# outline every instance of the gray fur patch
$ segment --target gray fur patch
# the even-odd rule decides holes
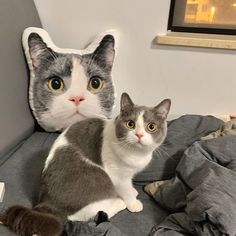
[[[85,156],[71,145],[58,149],[55,154],[56,156],[43,173],[42,178],[40,192],[40,202],[51,205],[64,215],[70,215],[75,213],[88,204],[97,201],[109,198],[117,197],[114,187],[109,177],[102,169],[83,160]]]
[[[72,125],[65,135],[65,136],[69,143],[68,146],[57,149],[55,153],[55,157],[50,163],[47,169],[43,173],[42,177],[40,202],[44,202],[53,206],[60,212],[67,215],[73,214],[90,203],[109,198],[117,197],[117,195],[113,185],[109,177],[104,170],[101,169],[98,165],[102,166],[101,157],[101,150],[103,137],[102,136],[104,125],[104,121],[95,118],[85,120]],[[87,162],[88,159],[92,162]]]
[[[81,153],[88,159],[97,164],[102,166],[101,155],[101,151],[103,139],[102,132],[103,134],[104,125],[104,121],[99,119],[93,118],[84,120],[73,125],[72,125],[65,135],[65,136],[71,145]]]
[[[52,98],[61,94],[65,92],[70,86],[71,80],[70,78],[73,67],[72,60],[73,56],[71,55],[67,55],[55,53],[56,57],[56,59],[51,60],[47,61],[46,66],[44,63],[40,64],[40,67],[35,70],[35,81],[33,87],[33,91],[34,95],[33,100],[35,111],[38,117],[41,118],[41,114],[50,109],[50,103],[52,102]],[[48,87],[48,80],[55,76],[57,76],[64,80],[63,81],[65,85],[65,88],[59,93],[53,93]]]

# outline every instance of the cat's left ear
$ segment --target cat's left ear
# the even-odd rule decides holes
[[[115,55],[115,48],[114,50],[115,44],[115,40],[113,36],[109,34],[106,34],[102,39],[99,45],[94,52],[93,55],[94,60],[95,60],[103,66],[107,66],[111,69],[112,67]]]
[[[126,109],[134,106],[134,104],[131,99],[127,93],[123,93],[121,96],[120,106],[120,110],[122,111]]]
[[[158,115],[162,116],[165,120],[166,119],[170,109],[171,105],[171,101],[170,99],[166,99],[164,100],[159,104],[153,108],[154,112]]]

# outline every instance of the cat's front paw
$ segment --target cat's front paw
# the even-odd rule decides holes
[[[136,198],[138,195],[138,191],[134,188],[132,188],[131,191],[132,196],[134,196]]]
[[[127,209],[131,212],[139,212],[143,210],[143,205],[141,201],[136,199],[136,200],[128,204],[127,205]]]

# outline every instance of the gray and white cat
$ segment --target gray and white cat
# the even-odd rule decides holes
[[[28,56],[27,59],[31,69],[31,79],[29,96],[30,100],[30,104],[34,114],[40,125],[47,131],[61,131],[78,121],[88,118],[94,117],[103,118],[110,118],[114,104],[114,88],[111,73],[115,52],[114,48],[115,44],[113,35],[108,34],[103,37],[97,47],[93,52],[89,53],[81,51],[81,55],[77,51],[68,53],[64,50],[55,49],[48,34],[43,29],[37,29],[39,32],[28,33],[30,29],[24,33],[27,35],[22,38],[27,38],[27,42],[24,46]],[[48,46],[49,42],[51,46]]]
[[[132,185],[132,179],[134,175],[144,169],[148,164],[152,157],[152,152],[164,141],[167,131],[167,125],[166,120],[170,107],[171,103],[169,99],[164,100],[158,105],[152,108],[134,105],[127,93],[123,93],[121,99],[121,108],[120,113],[115,119],[109,120],[104,120],[96,118],[87,119],[74,124],[65,130],[57,139],[53,145],[46,160],[42,176],[39,205],[31,210],[20,207],[12,207],[0,218],[3,223],[18,233],[24,234],[27,229],[31,234],[48,235],[58,235],[62,227],[63,220],[68,219],[74,221],[88,220],[96,215],[97,211],[105,211],[110,218],[120,211],[126,208],[132,212],[137,212],[142,211],[143,207],[141,201],[137,199],[138,193]]]

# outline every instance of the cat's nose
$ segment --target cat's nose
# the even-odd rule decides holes
[[[144,136],[142,133],[136,133],[135,135],[137,136],[139,140]]]
[[[80,103],[81,102],[85,100],[86,99],[82,96],[74,96],[70,98],[69,101],[74,102],[74,103],[77,107]]]

